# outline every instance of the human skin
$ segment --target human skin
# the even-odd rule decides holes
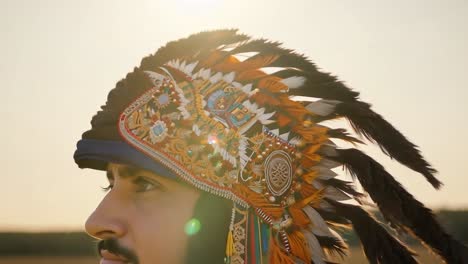
[[[86,221],[85,227],[88,234],[100,240],[115,238],[119,244],[134,253],[139,258],[139,264],[170,263],[183,263],[188,239],[184,229],[185,224],[191,219],[196,202],[200,194],[195,188],[191,188],[176,181],[163,177],[152,172],[121,164],[109,163],[107,172],[110,189],[99,205]],[[113,262],[105,259],[115,258],[105,251],[101,263],[125,263],[124,261]]]

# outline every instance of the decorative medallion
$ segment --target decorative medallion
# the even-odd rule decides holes
[[[267,186],[272,195],[279,196],[284,194],[290,187],[292,182],[293,174],[293,170],[292,166],[291,159],[285,151],[277,150],[270,153],[270,154],[266,159],[264,165],[264,169]]]
[[[170,98],[169,94],[165,93],[163,93],[157,97],[156,104],[159,106],[157,107],[163,108],[170,104],[170,102],[171,98]]]

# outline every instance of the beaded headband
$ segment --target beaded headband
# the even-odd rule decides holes
[[[314,65],[302,56],[265,40],[253,40],[232,30],[199,33],[183,40],[169,43],[152,57],[145,58],[139,68],[115,89],[123,94],[132,94],[131,98],[122,99],[117,92],[110,94],[108,105],[111,120],[115,119],[116,128],[106,128],[101,131],[119,131],[119,138],[178,177],[199,189],[233,201],[232,217],[226,244],[226,263],[325,263],[333,253],[345,254],[347,245],[335,230],[337,226],[352,224],[362,241],[365,253],[371,261],[385,259],[411,263],[416,262],[411,251],[389,233],[359,206],[341,203],[346,199],[361,202],[365,195],[355,190],[351,183],[336,178],[337,173],[333,170],[342,164],[362,185],[387,219],[398,229],[409,230],[416,226],[422,226],[413,233],[446,259],[454,258],[454,251],[446,252],[444,248],[431,240],[433,233],[445,234],[449,244],[458,243],[447,235],[433,217],[432,213],[408,193],[381,165],[359,150],[339,148],[332,139],[358,144],[363,142],[347,133],[343,128],[333,129],[324,125],[323,121],[346,117],[356,132],[377,143],[383,151],[403,164],[423,174],[437,188],[441,184],[432,174],[436,172],[423,158],[413,144],[365,103],[358,100],[358,95],[329,75],[318,71]],[[108,116],[101,112],[93,120],[93,130],[109,124]],[[107,134],[91,130],[82,136],[103,139]],[[87,156],[78,150],[75,158],[79,164]]]

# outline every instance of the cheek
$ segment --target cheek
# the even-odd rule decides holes
[[[133,239],[135,243],[135,247],[142,263],[181,263],[183,256],[182,252],[185,252],[186,244],[188,238],[184,230],[185,225],[191,218],[195,204],[194,200],[188,201],[180,196],[166,196],[159,199],[152,199],[135,201],[134,212],[131,218],[130,228]]]

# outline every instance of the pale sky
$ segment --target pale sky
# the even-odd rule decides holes
[[[90,119],[105,101],[108,91],[146,56],[167,42],[204,30],[223,28],[238,28],[249,35],[282,41],[285,46],[306,54],[324,71],[331,72],[360,93],[363,100],[371,103],[375,111],[381,114],[418,146],[426,158],[439,172],[438,177],[446,185],[438,192],[419,175],[389,159],[374,147],[364,149],[380,162],[421,201],[431,208],[467,208],[468,165],[468,105],[468,1],[454,1],[402,1],[339,1],[335,0],[319,1],[176,0],[170,1],[146,0],[142,1],[50,0],[46,1],[0,0],[0,64],[2,128],[0,132],[0,164],[2,169],[0,193],[0,230],[58,230],[67,229],[82,230],[84,222],[103,196],[100,186],[106,186],[105,173],[78,169],[72,158],[76,142],[84,131],[90,128]]]

